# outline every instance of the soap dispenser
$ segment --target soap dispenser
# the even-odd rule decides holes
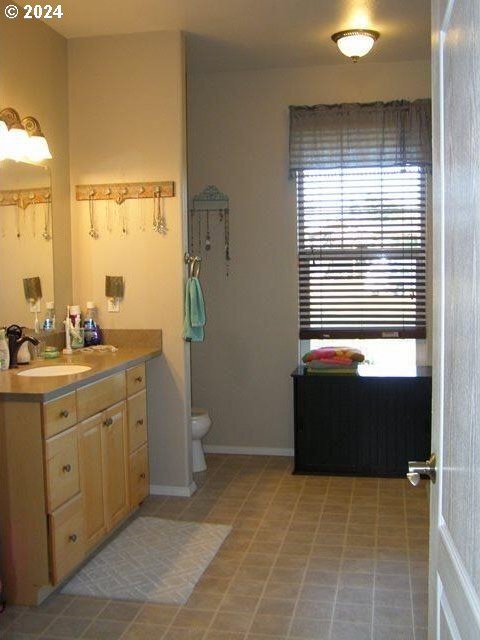
[[[17,363],[20,364],[29,364],[31,359],[30,351],[29,350],[28,345],[28,341],[24,341],[21,345],[18,351],[17,358]]]

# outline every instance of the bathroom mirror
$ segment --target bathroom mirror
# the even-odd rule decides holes
[[[40,307],[39,318],[45,314],[45,302],[54,299],[54,291],[51,204],[52,197],[50,169],[46,166],[3,160],[0,164],[0,326],[17,324],[28,327],[34,327],[34,315],[25,297],[23,282],[25,278],[40,277],[43,298],[39,301]]]

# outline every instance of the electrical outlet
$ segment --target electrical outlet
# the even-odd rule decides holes
[[[118,313],[120,310],[120,300],[117,298],[108,298],[107,303],[107,311],[113,313]]]
[[[29,303],[30,307],[30,312],[33,313],[37,313],[41,312],[41,303],[40,299],[38,299],[34,302],[31,302]]]

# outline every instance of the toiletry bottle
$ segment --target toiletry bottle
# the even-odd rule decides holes
[[[72,305],[71,307],[70,305],[70,312],[69,310],[70,319],[74,328],[80,328],[80,306],[76,305]]]
[[[25,341],[20,347],[18,351],[17,358],[17,363],[20,364],[29,364],[31,359],[31,356],[27,341]]]
[[[77,305],[71,305],[69,315],[71,323],[71,346],[73,349],[84,348],[84,340],[83,329],[81,326],[81,314],[80,307]]]
[[[94,302],[88,301],[86,307],[87,305],[87,312],[84,321],[84,336],[85,346],[92,346],[101,344],[101,330],[98,324],[95,319],[95,306]]]
[[[5,329],[0,329],[0,371],[8,370],[10,362],[9,348],[6,340],[5,333]]]
[[[67,313],[66,317],[64,321],[65,329],[65,341],[66,345],[63,351],[63,355],[70,355],[74,352],[71,347],[71,323],[70,312],[70,308],[67,304]]]
[[[43,331],[50,331],[55,329],[55,317],[54,302],[46,302],[46,309],[47,309],[45,318],[43,324]]]

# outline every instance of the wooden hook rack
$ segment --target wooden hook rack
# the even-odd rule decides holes
[[[23,189],[19,190],[0,190],[0,207],[5,206],[17,206],[24,210],[31,205],[51,203],[51,192],[49,188],[40,188]]]
[[[121,205],[126,199],[137,199],[161,197],[175,197],[175,183],[172,181],[156,182],[122,183],[106,184],[76,185],[76,201],[90,200],[94,201],[101,200],[112,200]]]

